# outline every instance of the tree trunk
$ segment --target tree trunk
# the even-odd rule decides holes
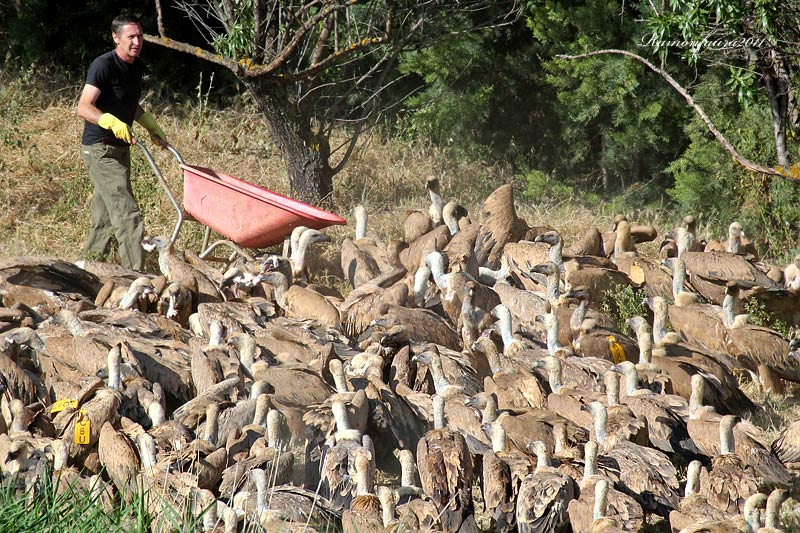
[[[299,112],[291,100],[285,86],[262,78],[244,78],[243,82],[253,97],[259,110],[263,115],[269,131],[278,147],[287,167],[292,195],[301,201],[314,205],[328,205],[331,200],[333,171],[329,165],[330,146],[326,137],[313,132],[310,117]]]
[[[771,70],[764,73],[764,78],[767,89],[772,117],[774,137],[778,164],[784,167],[789,167],[791,163],[788,152],[787,144],[786,129],[788,120],[788,95],[789,85],[786,79],[778,73]]]

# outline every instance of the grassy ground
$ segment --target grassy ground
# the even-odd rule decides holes
[[[88,226],[91,186],[79,153],[82,122],[74,113],[82,81],[49,71],[35,77],[0,69],[0,195],[0,256],[47,255],[76,261]],[[350,221],[350,209],[362,202],[370,211],[370,232],[384,239],[400,237],[402,219],[408,210],[428,207],[423,183],[428,175],[439,176],[445,197],[457,199],[472,211],[498,185],[516,180],[510,169],[451,155],[427,144],[384,139],[374,135],[365,138],[345,170],[335,178],[334,209]],[[165,101],[146,94],[144,106],[153,111],[171,141],[188,163],[212,168],[283,193],[288,193],[288,181],[284,167],[264,125],[245,98],[220,110],[210,105],[208,95],[199,92],[180,101]],[[533,225],[547,223],[562,231],[565,242],[570,243],[592,225],[608,229],[615,212],[624,211],[630,220],[666,229],[682,216],[666,207],[642,207],[621,197],[607,203],[596,201],[590,206],[575,201],[557,202],[527,199],[517,194],[518,213]],[[69,505],[54,495],[29,502],[13,498],[10,491],[0,489],[0,531],[58,530],[58,512],[75,519],[74,531],[112,531],[131,527],[131,520],[142,520],[141,509],[118,506],[114,513],[103,513],[93,506]],[[133,149],[133,187],[142,210],[148,235],[170,234],[175,222],[175,213],[142,155]],[[766,406],[768,415],[758,422],[772,437],[800,415],[797,389],[785,397],[764,399],[750,382],[742,386],[756,400]],[[328,233],[335,242],[322,251],[320,276],[339,288],[347,289],[341,279],[336,243],[353,232],[352,226],[329,228]],[[155,159],[178,197],[182,190],[182,174],[170,153],[154,148]],[[177,247],[198,249],[204,227],[192,222],[183,228]],[[641,251],[647,255],[656,251],[656,243],[644,246]],[[154,258],[148,259],[148,268],[156,270]]]

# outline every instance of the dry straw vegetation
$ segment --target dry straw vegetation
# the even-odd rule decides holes
[[[79,153],[82,123],[74,114],[82,80],[66,78],[58,72],[18,73],[0,70],[0,193],[0,256],[45,255],[76,261],[88,226],[91,186]],[[334,179],[333,209],[349,220],[351,207],[363,202],[370,212],[370,232],[384,239],[400,237],[401,222],[408,209],[427,208],[423,181],[430,175],[439,175],[446,197],[458,199],[472,211],[495,186],[516,179],[511,169],[453,155],[429,144],[388,138],[372,133],[364,138],[346,169]],[[209,95],[198,89],[196,94],[179,98],[149,93],[145,98],[146,107],[154,112],[170,140],[188,163],[210,167],[285,194],[289,193],[286,171],[263,123],[245,97],[218,108],[210,104]],[[620,198],[608,203],[596,201],[590,208],[569,200],[554,202],[517,195],[518,212],[532,224],[549,223],[563,232],[565,242],[570,242],[592,225],[608,228],[615,212],[624,209],[630,219],[669,228],[680,215],[665,208],[642,210]],[[144,215],[147,234],[169,234],[176,220],[171,206],[143,156],[133,149],[133,186]],[[800,415],[796,401],[799,390],[793,389],[786,398],[764,398],[750,382],[742,384],[745,391],[767,408],[764,419],[755,421],[773,437]],[[34,508],[13,502],[11,491],[0,491],[0,517],[37,516],[44,530],[56,527],[51,510],[65,504],[53,495],[50,507],[33,502]],[[341,279],[336,243],[353,232],[352,227],[338,227],[327,230],[335,243],[323,250],[318,275],[342,290],[349,289]],[[154,157],[175,192],[180,196],[182,175],[175,161],[166,150],[153,149]],[[137,513],[135,508],[95,521],[91,518],[74,526],[79,531],[114,530],[106,521],[110,520],[119,527]],[[198,247],[203,227],[189,222],[182,231],[178,248]],[[645,246],[643,253],[655,253],[657,243]],[[83,517],[100,515],[84,508]],[[148,269],[157,269],[154,258],[149,259]]]

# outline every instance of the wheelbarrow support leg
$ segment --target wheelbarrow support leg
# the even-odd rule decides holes
[[[202,251],[199,255],[200,259],[205,259],[211,252],[219,246],[226,246],[242,257],[248,261],[254,261],[253,256],[237,245],[232,242],[228,240],[219,240],[210,245],[210,246]]]
[[[136,141],[135,145],[141,148],[147,160],[158,179],[160,184],[164,190],[177,213],[177,222],[169,241],[174,244],[177,239],[180,230],[184,220],[184,213],[157,165],[156,164],[150,152],[143,143]],[[173,147],[167,146],[181,164],[183,161],[179,153]]]

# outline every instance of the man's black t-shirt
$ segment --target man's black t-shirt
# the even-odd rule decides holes
[[[145,68],[143,63],[137,56],[133,63],[127,63],[120,58],[116,52],[112,50],[96,58],[91,64],[87,73],[86,84],[96,87],[101,91],[95,105],[102,113],[110,113],[130,126],[133,122],[141,94],[141,81]],[[116,140],[112,132],[97,125],[85,121],[82,144],[89,145],[99,142],[104,139],[111,140]]]

